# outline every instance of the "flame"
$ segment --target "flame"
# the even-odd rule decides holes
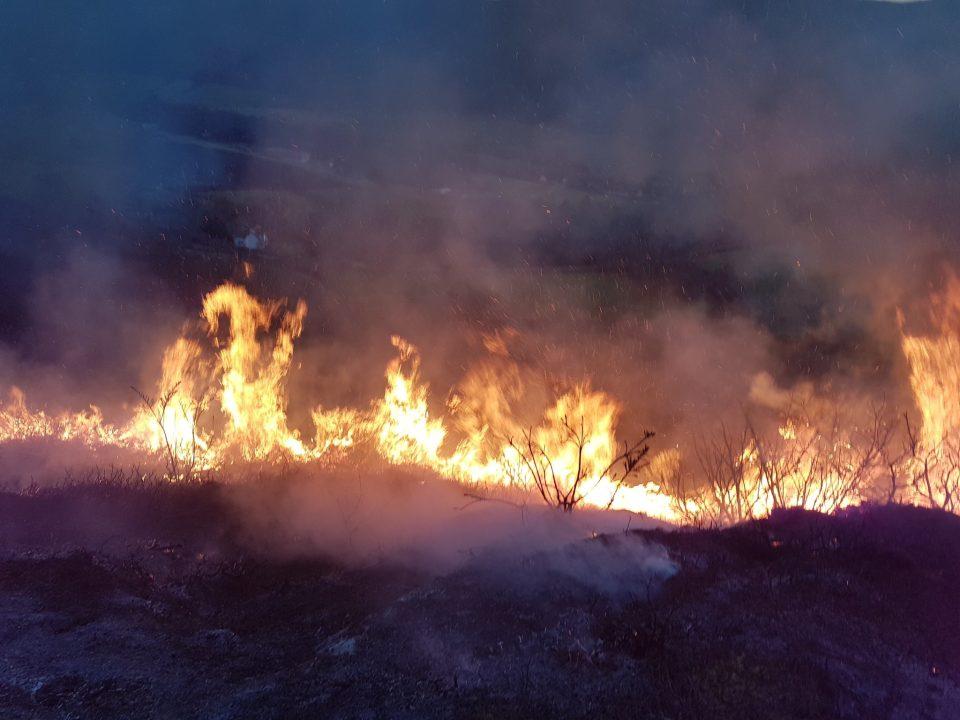
[[[429,387],[420,381],[420,359],[416,348],[402,338],[393,337],[392,342],[399,355],[389,363],[386,372],[386,388],[382,398],[374,402],[367,411],[345,408],[326,409],[319,407],[313,411],[313,419],[317,432],[315,446],[321,454],[333,449],[342,450],[360,445],[369,446],[385,461],[392,464],[418,465],[437,469],[444,465],[440,452],[447,432],[441,420],[431,416],[428,406]]]
[[[0,442],[42,438],[79,440],[91,446],[121,446],[165,455],[174,468],[211,469],[231,458],[261,460],[279,452],[306,460],[323,454],[306,446],[287,424],[285,386],[296,338],[300,335],[307,306],[301,300],[292,311],[279,301],[260,302],[238,285],[226,283],[204,297],[202,316],[208,336],[217,350],[213,360],[199,341],[186,337],[179,338],[163,353],[162,372],[153,396],[141,395],[142,400],[129,423],[119,428],[105,422],[99,410],[93,406],[87,411],[50,416],[42,411],[29,411],[22,391],[12,388],[9,402],[0,409]],[[208,386],[218,385],[219,408],[225,421],[217,436],[200,422],[208,403]],[[225,327],[226,338],[218,337]]]
[[[613,476],[611,465],[617,454],[615,433],[620,406],[612,397],[581,384],[558,397],[534,426],[525,428],[514,413],[514,406],[523,399],[523,387],[517,367],[509,362],[481,364],[467,377],[447,406],[454,418],[453,428],[461,439],[447,453],[444,448],[451,434],[442,418],[429,410],[429,386],[420,379],[420,354],[412,344],[396,336],[391,340],[399,355],[387,366],[385,393],[365,412],[341,408],[317,408],[312,415],[318,432],[315,446],[321,452],[364,445],[374,449],[377,456],[387,463],[422,466],[457,481],[488,489],[512,486],[528,490],[535,488],[539,471],[548,473],[552,497],[567,497],[572,502],[673,517],[669,502],[654,482],[625,487]]]
[[[99,446],[118,443],[122,433],[111,425],[105,423],[101,411],[92,404],[88,410],[74,413],[67,412],[51,416],[41,410],[31,411],[27,406],[25,393],[15,386],[10,388],[8,402],[0,407],[0,443],[38,438],[48,438],[63,441],[79,441],[89,446]]]
[[[389,364],[387,371],[387,387],[383,400],[377,404],[373,421],[377,434],[377,448],[384,459],[395,464],[417,464],[437,469],[442,467],[441,450],[446,434],[442,421],[431,417],[427,406],[428,386],[420,382],[420,359],[416,348],[401,338],[394,336],[391,340],[399,356]]]
[[[199,387],[205,367],[202,357],[202,348],[197,342],[181,337],[165,351],[162,362],[162,374],[155,399],[145,397],[124,433],[124,439],[137,446],[156,452],[170,451],[178,461],[194,461],[208,469],[213,463],[210,435],[199,426],[200,416],[205,408],[206,399]]]
[[[952,511],[960,511],[960,279],[950,270],[942,290],[931,297],[927,310],[932,332],[926,335],[911,335],[906,331],[903,313],[898,311],[902,347],[910,369],[910,383],[921,420],[919,432],[913,433],[908,426],[909,452],[902,464],[909,479],[907,500],[930,504]]]
[[[219,351],[220,373],[220,406],[228,420],[222,442],[228,448],[235,448],[245,460],[264,459],[279,448],[299,457],[311,457],[311,452],[287,425],[285,394],[285,379],[290,366],[295,340],[301,334],[307,305],[301,300],[292,311],[287,311],[281,302],[259,302],[241,286],[226,283],[204,297],[202,316],[208,324],[209,334],[215,339],[221,328],[221,318],[227,317],[229,336]],[[272,348],[261,346],[260,336],[268,332],[274,324],[278,324]]]
[[[910,368],[910,383],[922,421],[920,436],[922,443],[929,448],[937,447],[946,439],[960,430],[960,279],[950,272],[942,292],[935,294],[930,300],[929,313],[934,333],[926,336],[912,336],[904,330],[904,318],[902,312],[898,313],[902,346]]]
[[[166,349],[153,396],[143,395],[130,421],[116,426],[106,421],[98,408],[55,414],[29,408],[24,393],[15,387],[0,409],[0,444],[39,438],[80,442],[91,447],[119,446],[154,455],[167,464],[170,479],[184,479],[240,461],[340,462],[348,455],[368,461],[417,466],[485,492],[525,492],[566,510],[578,504],[639,512],[668,520],[698,518],[722,524],[764,515],[781,506],[833,511],[869,497],[868,488],[885,464],[928,479],[949,449],[960,445],[960,279],[950,276],[943,292],[930,299],[931,335],[908,335],[900,314],[903,351],[910,367],[910,384],[921,418],[918,444],[929,452],[922,467],[916,447],[905,461],[880,462],[878,429],[871,435],[850,420],[833,417],[818,405],[810,386],[801,393],[805,407],[792,407],[789,393],[767,389],[764,408],[780,420],[731,438],[724,433],[707,444],[709,462],[671,447],[646,459],[646,446],[624,446],[617,434],[623,408],[619,401],[586,381],[533,378],[511,358],[510,345],[519,335],[512,329],[482,337],[486,355],[469,369],[445,402],[433,398],[422,376],[419,349],[401,337],[391,338],[397,355],[386,366],[383,394],[365,407],[314,408],[314,435],[305,441],[287,419],[287,394],[295,344],[303,330],[307,304],[257,299],[241,286],[227,282],[204,296],[200,318]],[[947,506],[949,492],[939,487],[907,498]]]

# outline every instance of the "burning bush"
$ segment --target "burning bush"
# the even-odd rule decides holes
[[[532,389],[501,335],[484,342],[489,355],[471,367],[440,413],[433,407],[429,385],[422,379],[419,349],[399,336],[392,339],[397,355],[386,367],[384,394],[364,408],[314,408],[314,440],[304,441],[287,419],[287,382],[296,340],[301,334],[307,304],[259,300],[239,285],[225,283],[205,296],[200,320],[166,350],[154,397],[138,392],[141,404],[128,423],[110,424],[94,405],[86,412],[53,414],[28,408],[24,394],[16,389],[0,414],[0,441],[8,443],[41,438],[134,450],[161,462],[170,480],[187,481],[237,462],[339,463],[347,456],[367,462],[423,467],[484,493],[507,487],[518,488],[565,512],[582,504],[647,513],[659,518],[701,525],[725,525],[763,516],[778,508],[798,507],[827,512],[865,501],[906,501],[956,511],[960,496],[960,416],[954,411],[960,378],[960,282],[952,275],[941,294],[933,296],[929,310],[933,333],[910,335],[900,319],[903,346],[921,422],[900,421],[888,406],[841,394],[829,400],[805,385],[795,393],[765,392],[776,399],[747,412],[740,426],[723,423],[694,439],[691,448],[650,449],[651,431],[642,431],[632,443],[617,440],[622,404],[586,382],[554,381],[554,397]]]

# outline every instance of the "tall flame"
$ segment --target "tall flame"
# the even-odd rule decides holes
[[[484,489],[515,488],[531,492],[560,507],[583,504],[642,512],[665,519],[704,517],[723,523],[766,514],[776,507],[793,506],[829,511],[863,500],[874,473],[898,465],[915,479],[920,473],[931,489],[908,498],[947,506],[953,492],[960,502],[960,491],[931,481],[932,473],[943,473],[945,453],[956,451],[958,462],[948,466],[960,472],[960,280],[951,275],[942,293],[933,297],[929,308],[934,331],[926,335],[908,334],[901,314],[902,347],[910,368],[910,384],[921,418],[919,437],[907,459],[881,462],[880,451],[889,436],[880,424],[867,429],[818,409],[780,408],[777,432],[749,429],[734,439],[724,432],[691,457],[672,447],[645,461],[647,447],[621,445],[616,434],[622,407],[616,399],[585,381],[561,383],[556,394],[524,375],[507,350],[516,330],[483,338],[487,356],[471,367],[445,403],[434,400],[422,375],[418,348],[400,337],[391,338],[397,356],[387,364],[383,394],[364,408],[315,408],[313,437],[305,441],[287,419],[287,394],[295,343],[302,332],[307,304],[258,300],[242,287],[228,282],[204,296],[198,334],[187,332],[167,348],[153,396],[143,395],[130,421],[117,426],[106,421],[98,408],[55,414],[29,408],[24,394],[15,387],[0,409],[0,443],[43,438],[78,441],[91,447],[125,447],[162,457],[172,479],[182,479],[238,461],[338,461],[347,453],[389,464],[425,467],[444,477]],[[699,477],[690,478],[691,464],[699,465]]]
[[[384,459],[395,464],[408,463],[437,468],[442,465],[440,451],[447,433],[441,420],[431,417],[428,408],[428,386],[420,382],[420,360],[416,348],[402,338],[394,336],[391,341],[398,352],[398,357],[389,364],[386,375],[387,387],[383,400],[376,405],[372,422],[376,430],[377,448]]]
[[[236,448],[245,460],[262,459],[281,447],[297,457],[307,457],[311,454],[296,432],[287,428],[285,380],[290,366],[295,340],[301,334],[307,306],[301,299],[293,311],[287,311],[280,302],[261,303],[240,286],[226,283],[204,297],[202,317],[207,321],[210,334],[216,339],[223,317],[227,318],[230,335],[219,351],[220,371],[220,405],[228,420],[223,442],[227,448]],[[261,347],[260,336],[268,332],[276,321],[277,326],[272,349]]]
[[[929,335],[912,336],[902,331],[902,346],[910,368],[910,382],[922,420],[921,439],[928,448],[937,447],[949,436],[960,431],[960,279],[950,272],[943,290],[932,297],[929,306],[929,316],[934,332]],[[899,319],[902,329],[905,321],[901,312]]]

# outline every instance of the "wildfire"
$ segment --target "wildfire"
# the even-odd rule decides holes
[[[154,399],[143,397],[142,402],[124,434],[125,439],[155,452],[169,451],[179,461],[197,460],[204,468],[212,465],[210,436],[199,425],[201,415],[206,408],[205,393],[198,388],[199,380],[207,371],[202,355],[202,348],[197,342],[181,337],[163,353],[161,380],[158,384],[158,396]]]
[[[909,451],[904,461],[911,476],[911,493],[922,501],[953,511],[960,510],[960,279],[951,271],[942,290],[931,298],[928,310],[932,331],[929,335],[910,335],[904,329],[904,316],[899,313],[903,350],[910,368],[910,384],[922,420],[917,433],[908,427]]]
[[[910,382],[922,420],[920,436],[923,443],[931,448],[941,445],[946,439],[960,431],[960,279],[951,273],[942,292],[935,294],[930,300],[929,313],[934,332],[926,336],[912,336],[902,330],[902,347],[910,368]],[[905,325],[901,312],[898,318],[902,329]]]
[[[94,406],[82,412],[53,415],[28,408],[24,394],[15,387],[0,411],[0,444],[41,438],[80,442],[91,447],[122,447],[157,456],[171,479],[185,479],[238,462],[338,462],[348,455],[390,464],[418,466],[489,493],[501,488],[531,493],[564,510],[581,504],[646,513],[659,518],[726,524],[792,505],[829,512],[868,499],[885,471],[909,491],[907,499],[949,507],[952,490],[942,479],[951,467],[960,478],[960,442],[955,465],[948,465],[953,439],[960,435],[960,281],[952,276],[943,293],[933,298],[930,309],[936,332],[927,337],[902,333],[903,350],[910,366],[910,381],[922,422],[915,436],[908,425],[908,452],[890,456],[891,428],[879,415],[873,424],[830,414],[821,407],[786,406],[787,393],[766,393],[777,398],[779,422],[766,429],[750,421],[740,434],[721,429],[692,452],[673,447],[651,455],[647,434],[631,445],[617,437],[622,404],[586,381],[556,384],[562,389],[554,395],[528,381],[508,351],[514,329],[482,339],[487,354],[469,370],[445,403],[434,400],[422,376],[419,350],[401,337],[391,338],[397,355],[386,367],[383,395],[362,408],[314,408],[312,437],[304,440],[287,417],[288,384],[295,343],[302,333],[307,304],[257,300],[242,286],[226,283],[205,296],[199,319],[165,351],[154,396],[142,394],[129,422],[114,425]]]
[[[288,428],[286,415],[285,382],[290,365],[296,338],[301,334],[307,305],[301,300],[293,311],[287,311],[280,302],[260,303],[242,287],[228,283],[220,286],[204,298],[202,317],[207,321],[210,335],[216,339],[223,315],[228,318],[229,336],[219,351],[220,405],[228,420],[223,439],[226,448],[235,448],[244,460],[263,459],[281,447],[296,457],[306,458],[313,455],[296,433]],[[263,346],[260,339],[275,322],[277,326],[272,348]]]
[[[42,411],[32,411],[27,407],[25,393],[19,387],[11,387],[8,402],[0,408],[0,443],[29,439],[37,437],[47,437],[63,441],[79,441],[90,446],[113,444],[120,440],[122,433],[112,426],[104,423],[101,411],[95,406],[91,405],[88,410],[74,413],[63,413],[52,416]]]

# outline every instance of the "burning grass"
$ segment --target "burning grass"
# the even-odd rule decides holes
[[[420,351],[401,337],[392,338],[397,355],[386,367],[384,394],[364,407],[313,407],[313,433],[305,437],[288,422],[287,381],[307,310],[305,302],[261,301],[237,284],[223,284],[205,296],[201,314],[165,352],[154,395],[138,392],[140,402],[128,421],[113,425],[93,404],[87,411],[55,413],[30,408],[23,392],[14,388],[0,414],[0,442],[6,448],[39,440],[75,443],[96,452],[112,449],[135,456],[171,481],[189,481],[253,466],[313,465],[318,467],[387,465],[425,469],[466,486],[474,496],[491,496],[502,492],[526,494],[565,511],[581,505],[643,513],[657,518],[703,526],[725,525],[765,516],[777,508],[796,507],[828,512],[864,502],[896,501],[955,510],[960,502],[960,418],[954,411],[960,388],[954,371],[960,364],[960,280],[951,275],[944,289],[929,301],[930,334],[910,335],[901,315],[902,344],[920,422],[906,412],[845,393],[829,399],[804,386],[792,394],[771,388],[772,380],[756,378],[777,400],[748,408],[742,425],[707,429],[687,447],[657,448],[649,429],[625,440],[619,438],[623,405],[591,384],[590,378],[533,380],[510,353],[511,333],[485,336],[487,354],[473,363],[438,411],[436,397],[422,377]]]

